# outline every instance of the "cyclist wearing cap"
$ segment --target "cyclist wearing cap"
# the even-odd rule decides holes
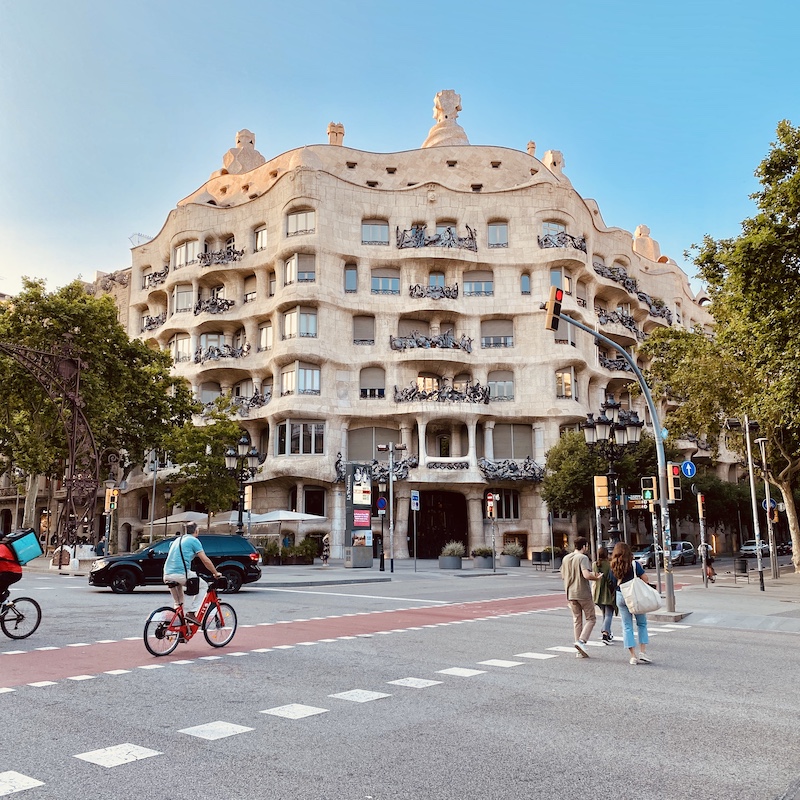
[[[178,585],[170,586],[170,591],[176,605],[184,603],[184,588],[189,578],[199,577],[191,568],[192,561],[196,556],[203,563],[215,578],[221,577],[213,563],[203,550],[202,545],[197,537],[198,531],[196,523],[191,522],[186,525],[186,535],[181,535],[172,542],[165,562],[163,578],[164,583],[173,583]],[[184,616],[187,621],[197,625],[202,624],[195,615],[209,586],[201,578],[201,583],[205,585],[205,590],[201,591],[194,595],[186,595],[187,599],[184,608]]]

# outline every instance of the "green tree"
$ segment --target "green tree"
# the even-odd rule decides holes
[[[782,494],[793,544],[795,570],[800,572],[800,528],[793,494],[800,471],[800,254],[800,130],[784,120],[777,127],[777,139],[755,172],[762,188],[752,196],[757,208],[755,215],[743,221],[739,237],[716,240],[708,235],[694,251],[700,277],[706,282],[716,326],[712,337],[701,331],[688,332],[669,329],[655,333],[642,349],[652,360],[650,374],[655,388],[681,401],[681,405],[666,421],[671,430],[704,434],[714,442],[724,430],[725,418],[747,416],[760,424],[758,435],[767,438],[767,478]],[[742,454],[744,448],[740,437],[728,436],[728,445]]]
[[[179,482],[173,493],[173,501],[181,506],[200,505],[210,514],[231,507],[238,497],[238,484],[225,468],[225,452],[231,446],[235,447],[242,434],[242,429],[232,418],[233,406],[229,397],[225,394],[216,400],[212,408],[204,416],[203,424],[196,425],[189,421],[169,432],[165,441],[165,447],[172,461],[180,466],[176,477]]]
[[[49,350],[69,338],[85,365],[81,373],[81,395],[84,403],[83,410],[89,422],[99,451],[109,448],[127,452],[132,465],[141,460],[149,449],[160,446],[165,432],[173,425],[180,425],[191,416],[192,398],[186,383],[170,375],[171,359],[167,353],[149,349],[142,341],[130,339],[118,321],[116,307],[110,297],[93,297],[79,280],[55,292],[46,292],[44,282],[25,279],[22,291],[11,300],[0,305],[0,340],[42,350]],[[3,356],[0,360],[0,454],[10,463],[23,469],[30,477],[25,524],[32,524],[37,475],[61,475],[68,450],[63,426],[58,417],[56,407],[42,387],[13,359]]]

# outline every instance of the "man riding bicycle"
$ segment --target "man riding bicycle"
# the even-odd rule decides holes
[[[190,569],[193,560],[196,556],[207,568],[215,578],[221,577],[213,563],[203,550],[202,545],[197,537],[198,531],[196,523],[191,522],[186,525],[186,535],[181,535],[172,542],[165,562],[163,578],[164,583],[170,585],[170,591],[176,605],[184,603],[184,588],[189,579],[198,577],[196,573]],[[204,581],[200,581],[205,588],[194,595],[187,595],[187,600],[184,609],[184,618],[189,622],[198,626],[202,622],[195,616],[209,585]]]
[[[0,603],[4,602],[10,594],[9,589],[10,585],[20,580],[22,576],[22,568],[13,549],[8,545],[0,543]]]

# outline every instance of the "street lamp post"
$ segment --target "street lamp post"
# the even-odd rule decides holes
[[[379,571],[385,571],[385,560],[384,537],[384,530],[385,510],[383,511],[379,510],[381,521],[381,543],[379,565]],[[380,497],[383,498],[387,487],[385,482],[379,481],[378,487]]]
[[[238,481],[238,517],[236,535],[243,535],[243,517],[245,501],[245,483],[254,477],[261,459],[261,455],[255,447],[251,445],[249,436],[245,433],[240,438],[235,449],[231,446],[225,452],[225,464],[227,471]]]
[[[601,414],[596,420],[591,412],[582,426],[586,442],[591,450],[597,449],[602,457],[609,463],[607,475],[610,502],[609,539],[618,539],[620,534],[619,525],[619,512],[616,464],[623,454],[626,447],[639,442],[644,423],[639,419],[637,412],[621,410],[621,405],[613,396],[609,396],[605,403],[601,405]],[[598,524],[597,539],[598,551],[602,543]]]
[[[755,421],[751,422],[745,413],[744,418],[744,428],[749,477],[754,535],[756,543],[757,562],[760,590],[765,591],[761,545],[760,525],[759,523],[755,481],[750,433],[751,430],[757,430],[759,424]],[[731,430],[742,429],[742,424],[737,418],[727,419],[726,427]]]
[[[394,451],[406,451],[406,444],[396,444],[390,441],[390,443],[377,445],[377,450],[383,452],[389,452],[389,526],[390,572],[393,573],[394,549],[394,504],[393,495],[394,473]]]
[[[173,494],[172,490],[170,486],[166,486],[164,490],[165,510],[165,526],[164,533],[165,539],[168,535],[168,520],[170,512],[170,502],[172,498]]]
[[[755,444],[759,445],[765,489],[765,500],[769,547],[772,578],[775,579],[779,578],[779,570],[777,560],[777,555],[772,518],[772,504],[770,488],[767,478],[766,449],[767,439],[762,437],[755,440]]]
[[[104,554],[107,556],[111,554],[111,527],[113,511],[111,502],[109,502],[109,506],[105,514],[106,518],[105,523],[105,538],[106,540]],[[107,491],[107,497],[117,486],[116,481],[112,475],[109,475],[109,477],[104,483],[105,488]]]

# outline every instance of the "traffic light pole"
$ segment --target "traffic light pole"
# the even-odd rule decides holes
[[[624,348],[605,336],[572,318],[558,313],[557,317],[587,333],[596,340],[617,351],[630,367],[641,388],[651,416],[655,434],[658,468],[659,494],[662,499],[661,513],[666,591],[666,604],[668,612],[675,612],[674,578],[671,561],[671,531],[668,504],[665,499],[669,497],[667,475],[667,464],[664,447],[660,418],[650,390],[642,373],[631,356]]]

